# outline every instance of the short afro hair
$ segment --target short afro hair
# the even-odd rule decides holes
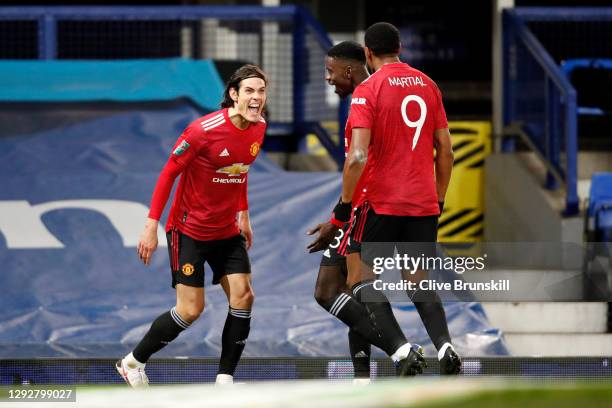
[[[366,48],[367,46],[376,56],[399,54],[400,50],[400,34],[398,29],[392,24],[384,22],[380,22],[372,25],[366,30],[364,40]]]
[[[366,65],[366,60],[364,48],[359,44],[353,41],[344,41],[335,45],[328,50],[327,55],[332,58],[337,59],[351,60],[356,61],[363,65]]]

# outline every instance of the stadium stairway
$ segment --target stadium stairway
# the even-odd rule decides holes
[[[540,242],[544,241],[555,242],[582,242],[584,229],[584,214],[573,217],[565,217],[561,215],[565,205],[564,196],[561,191],[545,190],[546,168],[534,153],[522,153],[514,154],[492,154],[485,160],[485,205],[486,209],[485,226],[485,240],[491,242]],[[581,204],[581,213],[585,209],[591,182],[590,178],[594,172],[612,172],[612,153],[587,151],[578,153],[578,192]]]
[[[587,206],[592,173],[612,171],[612,155],[608,152],[581,151],[579,155],[578,186],[581,214],[575,217],[562,217],[561,213],[565,205],[563,194],[558,191],[549,191],[542,187],[546,176],[546,169],[533,153],[503,154],[492,154],[486,161],[485,204],[486,209],[485,226],[485,239],[489,242],[560,242],[582,244],[584,233],[584,212]],[[612,334],[607,333],[608,304],[604,302],[580,302],[583,297],[582,285],[576,285],[575,290],[569,297],[571,302],[485,302],[483,306],[493,326],[498,327],[503,331],[510,353],[515,356],[612,356]],[[518,270],[514,273],[544,273],[546,268],[536,263],[529,266],[534,271]],[[574,265],[582,265],[582,252],[578,251],[570,262]],[[559,268],[558,273],[572,273]]]
[[[492,325],[502,330],[511,355],[516,356],[543,356],[547,357],[566,356],[612,356],[612,333],[606,333],[608,304],[603,302],[484,302],[483,306]]]

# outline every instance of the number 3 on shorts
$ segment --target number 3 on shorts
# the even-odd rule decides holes
[[[427,111],[427,107],[425,102],[420,96],[416,95],[408,95],[403,99],[401,107],[401,111],[402,117],[406,125],[411,128],[416,128],[413,139],[412,150],[414,151],[418,141],[424,123],[426,118]],[[412,101],[417,102],[420,108],[420,115],[417,121],[413,122],[408,118],[407,109],[408,103]]]
[[[335,237],[335,241],[328,246],[333,249],[338,248],[345,233],[343,229],[339,229],[338,232]]]

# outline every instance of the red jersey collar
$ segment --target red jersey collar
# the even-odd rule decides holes
[[[400,61],[399,62],[395,62],[391,63],[383,64],[381,68],[382,69],[386,67],[392,67],[400,65],[406,66],[410,68],[410,65],[404,62]]]

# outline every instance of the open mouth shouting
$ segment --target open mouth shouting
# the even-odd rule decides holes
[[[260,113],[260,106],[262,106],[258,103],[252,103],[248,105],[248,113],[252,115],[259,115]]]

